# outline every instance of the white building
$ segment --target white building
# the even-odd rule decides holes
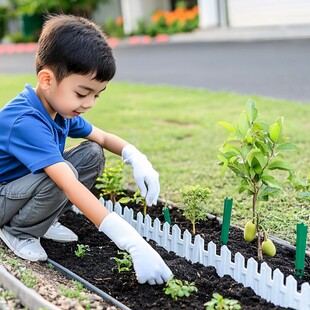
[[[310,24],[310,0],[197,0],[199,11],[200,28],[204,29],[212,27],[244,27],[293,25]],[[108,17],[113,17],[122,16],[124,23],[124,31],[128,34],[136,29],[138,21],[142,19],[148,20],[156,9],[171,10],[172,6],[171,0],[110,0],[107,4],[101,5],[99,9],[94,16],[95,21],[101,22]]]

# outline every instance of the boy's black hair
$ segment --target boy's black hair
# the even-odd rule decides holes
[[[94,79],[101,82],[105,81],[109,81],[114,77],[116,69],[115,61],[111,48],[108,44],[102,31],[96,24],[86,18],[69,15],[50,15],[44,25],[38,43],[38,47],[36,57],[36,71],[37,73],[44,68],[50,68],[54,73],[59,84],[65,77],[73,74],[77,74],[93,76],[94,74]]]

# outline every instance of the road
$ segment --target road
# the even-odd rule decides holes
[[[117,62],[117,72],[115,80],[151,84],[164,84],[176,86],[200,88],[215,91],[229,91],[249,95],[257,95],[310,103],[310,79],[309,75],[310,69],[310,40],[284,40],[248,42],[217,42],[175,43],[143,45],[118,46],[114,49]],[[0,55],[0,73],[34,73],[34,54],[19,55]]]

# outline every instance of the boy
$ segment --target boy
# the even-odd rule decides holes
[[[158,174],[144,155],[133,146],[119,137],[96,128],[82,118],[81,114],[92,108],[98,95],[104,91],[115,73],[115,61],[110,47],[107,43],[101,30],[89,20],[75,16],[57,15],[49,18],[44,25],[38,44],[36,59],[37,84],[35,90],[29,85],[0,111],[0,237],[17,256],[33,261],[46,260],[48,256],[40,243],[41,237],[63,242],[78,240],[77,236],[70,230],[56,221],[60,215],[74,204],[104,233],[121,249],[128,251],[132,257],[138,283],[162,284],[172,276],[171,271],[156,251],[125,221],[114,212],[110,213],[89,190],[103,170],[105,161],[102,148],[121,156],[125,163],[132,166],[134,177],[148,205],[156,204],[159,194]],[[77,138],[84,138],[88,140],[69,150],[64,150],[66,136]]]

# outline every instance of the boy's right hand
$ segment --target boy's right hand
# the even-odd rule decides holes
[[[133,227],[114,212],[112,212],[103,220],[99,228],[99,231],[104,232],[120,249],[125,250],[131,255],[138,282],[142,284],[147,282],[151,285],[158,284],[162,284],[167,281],[172,277],[172,272],[159,255],[139,234]]]

